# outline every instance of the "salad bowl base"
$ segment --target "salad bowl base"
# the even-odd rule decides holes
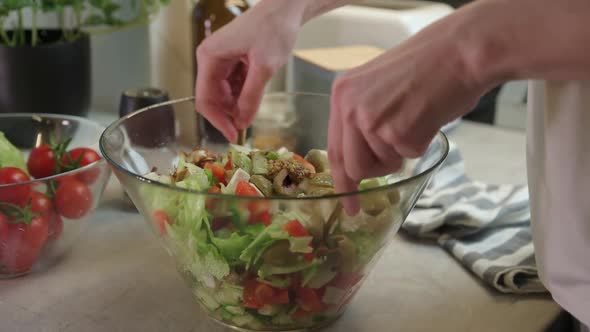
[[[292,328],[260,329],[252,329],[239,327],[228,323],[208,313],[207,314],[210,318],[218,324],[222,326],[230,329],[234,331],[243,332],[308,332],[321,330],[330,326],[340,319],[343,316],[344,312],[343,312],[335,316],[322,322],[309,327],[303,328]],[[206,310],[200,302],[199,304],[202,310]]]

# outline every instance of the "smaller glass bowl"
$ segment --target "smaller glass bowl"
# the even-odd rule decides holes
[[[45,270],[56,263],[69,252],[80,236],[98,205],[111,173],[106,160],[102,159],[89,165],[53,176],[10,185],[0,185],[0,279],[12,278],[25,275],[33,271]],[[68,150],[80,147],[89,148],[99,153],[98,140],[104,128],[88,119],[72,116],[48,114],[5,113],[0,115],[0,130],[10,142],[22,151],[27,161],[30,151],[34,148],[52,142],[62,142],[71,138]],[[30,211],[38,209],[44,212],[33,213],[39,218],[26,218],[30,224],[15,221],[23,215],[18,209],[18,205]],[[25,203],[14,202],[15,193],[32,192]]]

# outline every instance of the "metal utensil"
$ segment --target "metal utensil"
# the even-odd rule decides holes
[[[238,131],[238,135],[237,144],[242,146],[245,145],[246,141],[246,136],[247,130],[243,129]]]

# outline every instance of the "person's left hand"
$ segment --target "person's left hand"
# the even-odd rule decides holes
[[[260,106],[266,83],[278,69],[286,63],[296,40],[297,34],[302,23],[306,2],[287,0],[263,0],[203,41],[196,51],[198,70],[195,93],[197,111],[216,127],[231,142],[236,142],[239,130],[248,129]]]
[[[444,23],[432,26],[368,63],[346,73],[335,81],[332,91],[328,152],[337,193],[356,191],[359,183],[362,179],[386,175],[398,170],[404,158],[421,157],[441,127],[473,109],[480,96],[493,86],[487,82],[480,82],[471,67],[469,59],[452,32]],[[357,199],[344,199],[344,207],[349,214],[355,214],[360,209]]]

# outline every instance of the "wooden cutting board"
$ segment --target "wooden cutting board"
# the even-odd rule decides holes
[[[350,46],[328,48],[320,48],[297,50],[294,53],[295,57],[329,71],[336,72],[344,71],[361,65],[369,61],[382,54],[384,50],[378,47],[361,45],[356,45]]]

